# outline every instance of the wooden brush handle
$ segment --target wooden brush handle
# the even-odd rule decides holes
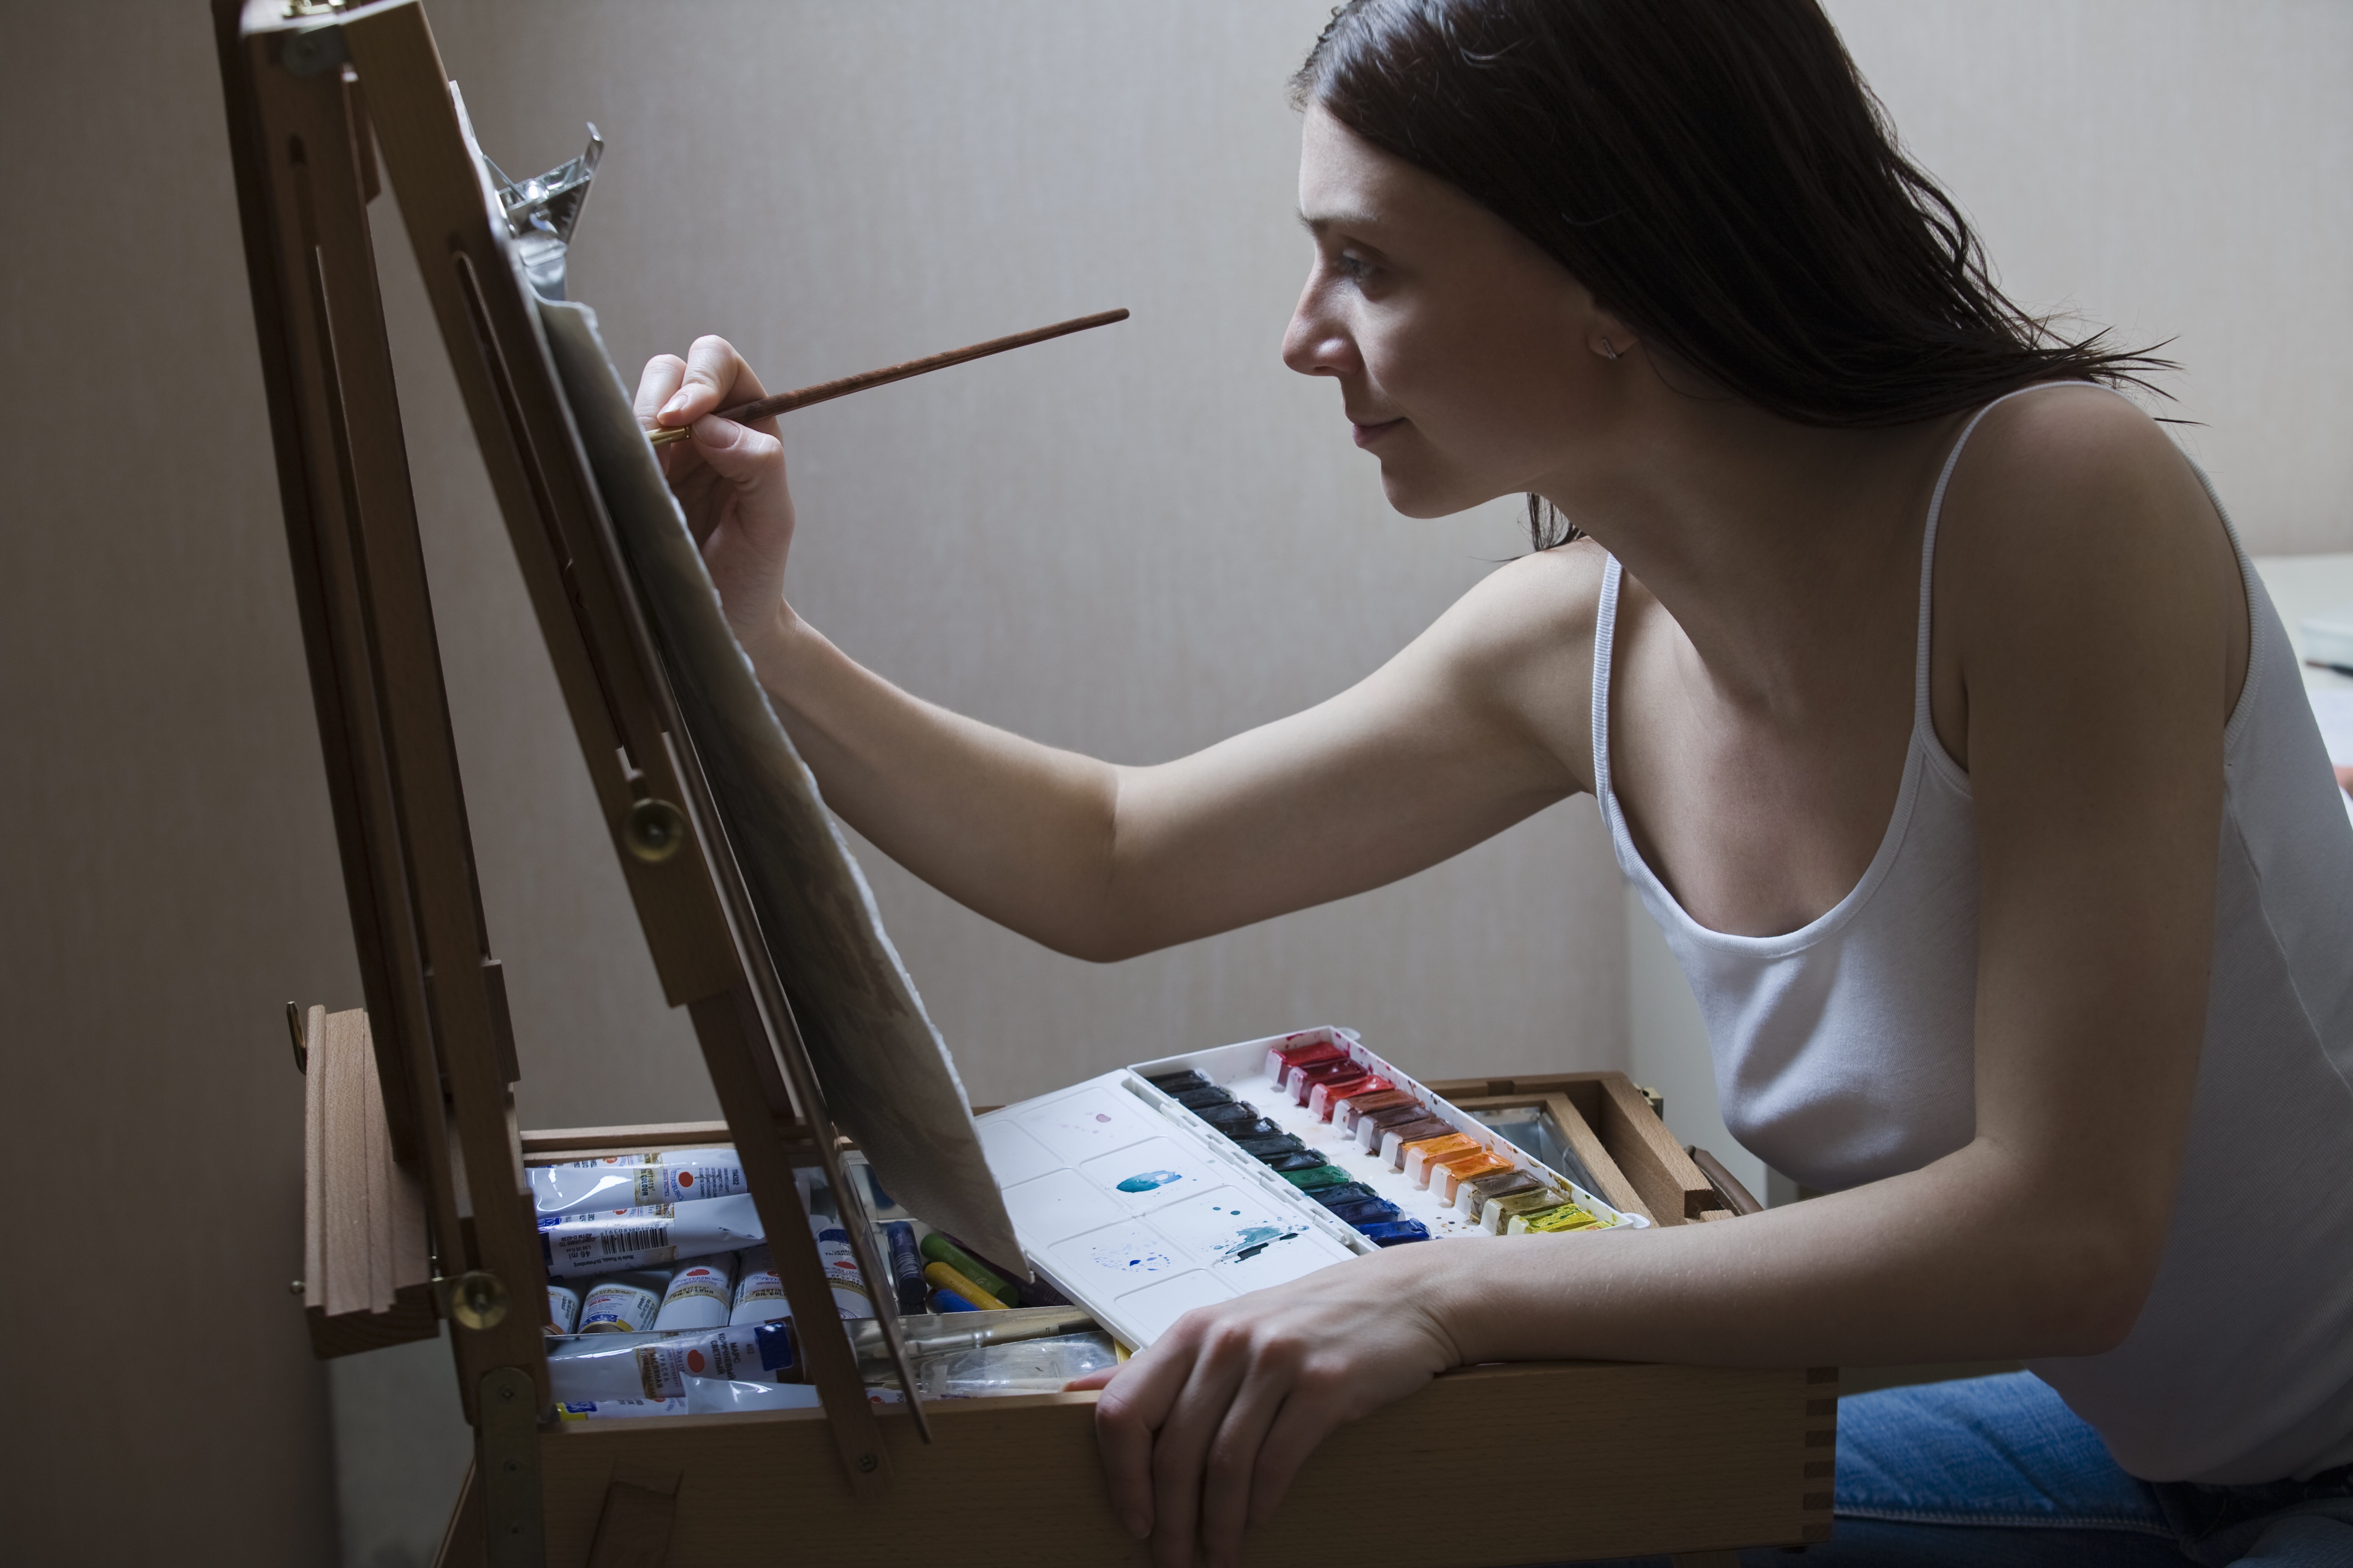
[[[1055,338],[1125,320],[1130,312],[1124,308],[1060,322],[784,393],[718,411],[716,416],[743,424],[765,418],[881,385]],[[658,428],[649,433],[651,443],[658,447],[687,439],[691,426]]]

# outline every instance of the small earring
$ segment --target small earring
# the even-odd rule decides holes
[[[1601,352],[1606,358],[1613,362],[1617,361],[1620,356],[1606,337],[1600,340],[1601,345]]]

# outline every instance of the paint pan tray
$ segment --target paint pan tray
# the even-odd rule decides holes
[[[1567,1191],[1606,1227],[1645,1225],[1643,1216],[1618,1210],[1366,1048],[1354,1030],[1323,1027],[1141,1063],[976,1118],[980,1137],[1029,1263],[1132,1348],[1146,1346],[1188,1309],[1288,1281],[1381,1245],[1148,1079],[1190,1069],[1258,1111],[1257,1145],[1281,1147],[1286,1136],[1397,1209],[1398,1222],[1419,1222],[1433,1241],[1482,1231],[1478,1217],[1442,1201],[1440,1183],[1424,1185],[1359,1143],[1276,1080],[1277,1051],[1327,1045],[1419,1100],[1430,1114],[1522,1171]]]

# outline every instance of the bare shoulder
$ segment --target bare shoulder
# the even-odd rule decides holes
[[[1964,680],[1974,696],[2003,670],[2037,684],[2165,679],[2178,690],[2211,689],[2222,710],[2244,669],[2246,606],[2234,549],[2191,464],[2154,418],[2120,395],[2085,385],[2050,387],[2005,402],[1984,416],[1953,471],[1940,524],[1936,566],[1938,685],[1948,691]]]
[[[1998,572],[1996,578],[2056,577],[2079,587],[2082,574],[2131,577],[2187,563],[2205,569],[2230,554],[2219,521],[2190,464],[2156,420],[2123,396],[2089,384],[2042,388],[1992,408],[1979,423],[1953,474],[1946,502],[1938,569],[2032,558],[2039,573]]]
[[[1558,760],[1581,787],[1589,788],[1589,684],[1598,601],[1607,557],[1599,543],[1582,538],[1567,545],[1521,557],[1490,574],[1448,609],[1420,639],[1420,647],[1461,700],[1482,708]]]
[[[1584,648],[1588,658],[1606,555],[1591,539],[1580,539],[1567,545],[1517,558],[1487,575],[1448,609],[1431,627],[1431,637],[1443,640],[1450,660],[1489,678],[1501,677],[1532,660],[1549,662]]]

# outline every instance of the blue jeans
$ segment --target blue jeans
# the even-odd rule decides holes
[[[2341,1468],[2310,1481],[2225,1487],[2140,1481],[2119,1469],[2097,1436],[2037,1377],[2021,1373],[1887,1390],[1841,1400],[1839,1415],[1833,1539],[1794,1556],[1769,1548],[1743,1553],[1744,1568],[2353,1568],[2353,1477]],[[1618,1568],[1665,1568],[1662,1558],[1620,1563]]]

